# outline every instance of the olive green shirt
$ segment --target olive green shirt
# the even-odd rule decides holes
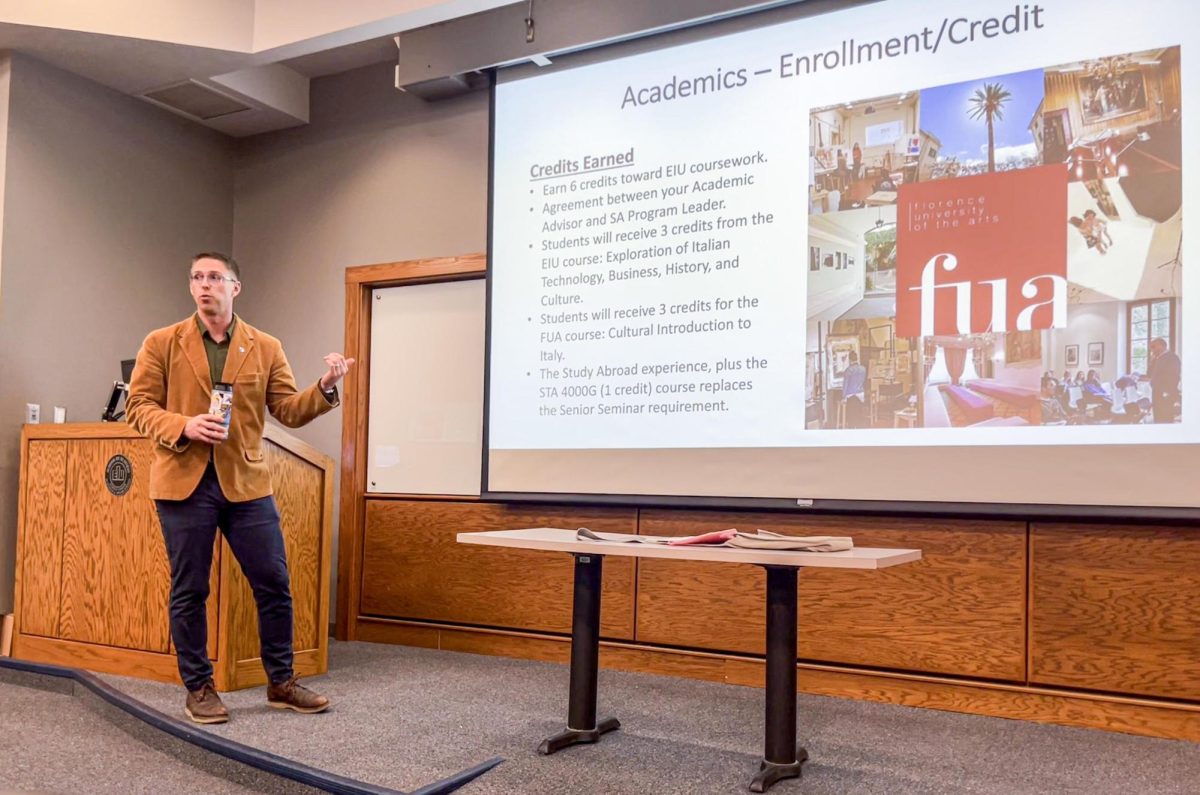
[[[196,321],[201,333],[207,356],[212,384],[220,383],[227,358],[231,339],[237,323],[237,317],[234,315],[222,342],[214,341],[206,328],[197,312]]]
[[[195,317],[205,348],[209,366],[211,381],[214,385],[221,382],[224,369],[228,354],[231,339],[238,321],[235,313],[226,332],[224,340],[220,342],[214,341],[197,313]],[[328,402],[335,405],[338,401],[336,386],[327,391],[322,388],[322,393]]]

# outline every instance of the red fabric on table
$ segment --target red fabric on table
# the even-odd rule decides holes
[[[735,537],[738,531],[734,528],[721,531],[717,531],[694,536],[673,539],[668,542],[668,545],[685,545],[708,544],[719,545]]]

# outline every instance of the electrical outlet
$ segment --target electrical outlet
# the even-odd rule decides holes
[[[40,404],[27,403],[25,420],[27,424],[35,424],[40,423]]]
[[[66,419],[66,411],[65,407],[55,406],[54,409],[54,423],[58,424],[65,423]]]

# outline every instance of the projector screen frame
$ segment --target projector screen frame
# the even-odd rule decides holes
[[[947,518],[1011,520],[1082,520],[1098,523],[1173,525],[1194,525],[1200,522],[1200,509],[1188,507],[1065,505],[1029,503],[983,503],[916,501],[817,499],[801,501],[777,498],[659,495],[628,495],[573,493],[495,492],[484,489],[480,499],[497,502],[605,507],[623,507],[807,514],[818,516],[850,515],[915,518]]]
[[[1098,523],[1192,525],[1200,522],[1200,507],[992,502],[972,502],[913,500],[828,499],[816,497],[802,500],[785,498],[667,494],[646,495],[579,492],[534,492],[493,490],[489,487],[493,293],[496,123],[496,90],[499,83],[526,78],[535,74],[584,67],[596,63],[685,44],[699,30],[713,30],[706,39],[856,7],[881,3],[887,0],[786,0],[602,42],[558,54],[548,53],[555,61],[547,68],[524,61],[488,69],[488,159],[487,244],[482,468],[480,499],[494,502],[583,506],[692,509],[699,510],[809,513],[820,516],[851,515],[1026,520],[1082,520]]]

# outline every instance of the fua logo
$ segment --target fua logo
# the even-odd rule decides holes
[[[1034,331],[1066,327],[1069,296],[1067,273],[1067,172],[1059,164],[969,176],[901,184],[898,193],[896,240],[896,335],[908,337]]]
[[[972,290],[975,284],[970,281],[936,282],[938,269],[950,274],[958,268],[958,259],[951,253],[941,253],[929,259],[923,268],[919,285],[907,289],[920,294],[920,336],[933,336],[935,323],[935,298],[937,290],[953,290],[955,300],[955,325],[958,334],[966,335],[981,324],[973,324]],[[1020,290],[1022,297],[1032,300],[1017,313],[1015,331],[1029,331],[1034,329],[1033,316],[1039,308],[1050,307],[1051,319],[1048,327],[1061,328],[1067,325],[1067,279],[1055,274],[1043,274],[1028,278],[1022,284]],[[980,280],[977,284],[989,286],[991,294],[991,312],[987,330],[996,333],[1008,332],[1008,278],[1001,278]],[[1042,292],[1039,283],[1048,284],[1049,297],[1041,301],[1034,301]]]

